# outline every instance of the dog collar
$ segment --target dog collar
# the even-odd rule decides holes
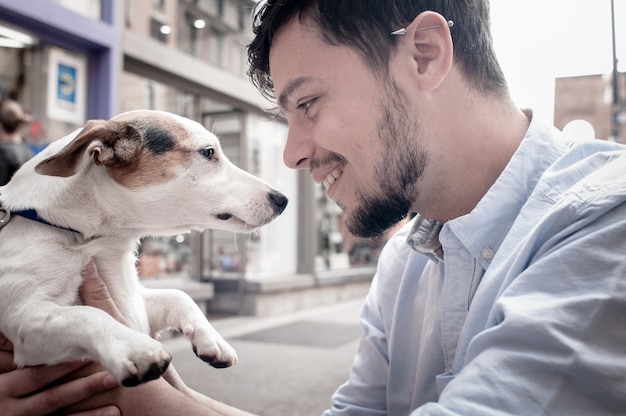
[[[68,231],[79,233],[79,231],[69,228],[53,224],[40,217],[37,212],[33,209],[28,209],[24,210],[10,211],[10,214],[20,216],[37,222],[51,226]]]
[[[1,202],[0,205],[0,227],[1,229],[4,225],[8,223],[11,218],[11,216],[10,211],[7,210],[3,208]]]

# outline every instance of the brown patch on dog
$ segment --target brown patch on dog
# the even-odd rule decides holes
[[[95,165],[105,166],[113,180],[130,189],[136,189],[147,185],[167,182],[176,175],[177,168],[188,166],[196,150],[188,145],[189,138],[187,130],[173,119],[165,117],[157,119],[150,113],[137,112],[130,116],[119,117],[110,121],[98,120],[89,120],[76,138],[58,153],[39,163],[35,169],[37,173],[51,176],[70,177],[77,173],[79,162],[88,151]]]
[[[88,122],[83,130],[77,135],[75,139],[59,152],[39,163],[34,170],[38,173],[44,175],[66,177],[72,176],[77,173],[79,162],[84,156],[87,151],[95,164],[111,168],[131,166],[143,148],[143,139],[140,133],[132,125],[109,121],[96,120]]]
[[[110,176],[117,182],[129,189],[138,189],[150,185],[169,182],[168,181],[177,176],[177,169],[189,165],[193,152],[180,149],[176,149],[165,153],[157,155],[145,150],[136,158],[132,166],[118,166],[109,170]]]
[[[82,131],[79,133],[75,139],[59,152],[39,163],[35,168],[36,172],[43,175],[65,177],[73,176],[76,172],[78,160],[78,156],[82,155],[89,144],[93,139],[89,132],[98,126],[107,123],[105,120],[89,120],[86,124]]]
[[[142,150],[144,146],[142,134],[131,125],[124,123],[112,122],[108,122],[106,126],[98,131],[92,134],[92,141],[95,145],[90,150],[95,164],[113,168],[131,166]]]
[[[129,189],[139,189],[148,185],[168,182],[177,175],[177,170],[188,167],[197,150],[189,145],[189,134],[187,130],[172,118],[166,117],[155,119],[154,116],[148,117],[141,117],[142,112],[136,112],[133,117],[122,118],[135,125],[142,135],[144,145],[141,151],[134,160],[132,166],[119,166],[111,167],[109,173],[114,180]],[[173,146],[168,146],[163,143],[159,143],[159,137],[151,136],[165,136],[173,142]]]

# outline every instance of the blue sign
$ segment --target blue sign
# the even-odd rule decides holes
[[[76,104],[77,78],[77,71],[76,67],[67,65],[59,62],[58,67],[58,73],[57,96],[58,99],[72,104]]]

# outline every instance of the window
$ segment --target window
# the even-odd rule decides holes
[[[86,17],[90,18],[94,20],[100,20],[102,13],[102,7],[101,0],[84,0],[80,1],[70,0],[55,0],[59,5],[63,7],[71,10]]]
[[[224,67],[223,51],[224,47],[224,37],[223,33],[217,30],[213,29],[210,33],[208,49],[208,61],[212,64],[219,67]]]
[[[150,23],[150,35],[154,38],[163,43],[168,43],[168,36],[171,32],[171,27],[165,23],[162,22],[154,18],[151,18]]]
[[[179,41],[181,49],[195,56],[200,56],[200,47],[201,33],[205,26],[204,20],[198,17],[194,14],[188,11],[184,15],[182,23],[179,30]]]
[[[204,12],[213,17],[218,18],[222,16],[223,12],[223,0],[196,0],[195,3],[198,9]]]
[[[327,198],[325,189],[320,185],[316,187],[315,195],[317,202],[317,218],[318,244],[316,260],[316,271],[320,272],[341,270],[350,268],[369,267],[375,266],[383,246],[391,234],[401,226],[406,221],[403,221],[378,239],[366,239],[354,237],[347,231],[343,212],[335,203]]]

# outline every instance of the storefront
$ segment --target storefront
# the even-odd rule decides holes
[[[119,71],[118,34],[113,25],[116,1],[85,0],[80,2],[53,0],[24,1],[0,0],[0,97],[17,100],[32,116],[34,121],[24,139],[36,148],[65,135],[83,124],[88,118],[109,118],[116,108],[117,76]]]

